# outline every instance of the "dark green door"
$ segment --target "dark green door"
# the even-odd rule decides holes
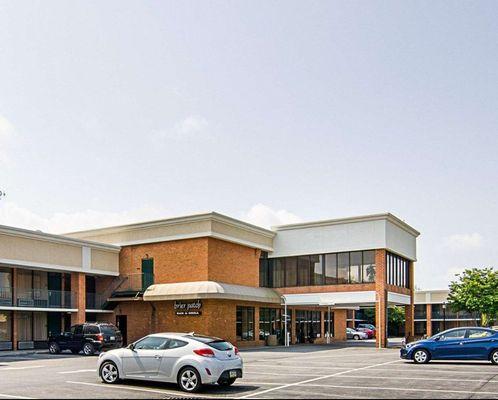
[[[154,284],[154,282],[153,259],[143,259],[142,262],[142,290],[145,291],[150,285]]]
[[[49,307],[62,307],[62,291],[61,293],[62,285],[62,273],[50,272],[48,274],[48,289]]]

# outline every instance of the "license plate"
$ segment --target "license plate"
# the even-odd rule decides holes
[[[232,378],[236,378],[237,376],[237,372],[236,370],[233,370],[229,371],[229,377]]]
[[[115,336],[111,336],[110,338],[111,342],[113,340],[115,340]]]

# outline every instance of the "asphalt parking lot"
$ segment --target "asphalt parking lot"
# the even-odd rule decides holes
[[[71,354],[55,356],[38,354],[13,358],[0,357],[0,398],[180,398],[185,397],[262,399],[267,398],[430,398],[468,399],[498,398],[498,367],[486,362],[432,362],[427,365],[417,365],[399,358],[397,349],[378,350],[370,346],[299,346],[288,348],[272,348],[242,351],[245,364],[244,378],[239,380],[230,389],[216,386],[206,387],[204,391],[194,396],[184,394],[173,385],[127,381],[117,385],[102,384],[95,371],[97,357],[75,356]]]

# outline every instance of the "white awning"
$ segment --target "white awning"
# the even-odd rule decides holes
[[[360,306],[366,306],[375,304],[375,291],[357,291],[355,292],[330,292],[320,293],[298,294],[288,294],[283,296],[287,305],[292,306],[331,306],[335,308],[356,308]]]
[[[281,304],[281,295],[274,290],[267,288],[253,287],[229,284],[211,281],[197,281],[189,282],[151,285],[144,293],[143,298],[146,301],[184,300],[193,299],[222,299],[259,302]]]

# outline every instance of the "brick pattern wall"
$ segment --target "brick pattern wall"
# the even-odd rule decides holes
[[[86,315],[85,311],[86,307],[86,288],[85,290],[86,281],[85,274],[77,272],[75,273],[71,273],[71,290],[74,294],[75,303],[73,307],[79,310],[75,313],[71,313],[71,322],[74,326],[74,324],[84,323],[86,320]]]
[[[376,297],[376,343],[377,347],[387,347],[387,297],[386,252],[385,250],[375,250],[376,272],[376,279],[375,283]]]

